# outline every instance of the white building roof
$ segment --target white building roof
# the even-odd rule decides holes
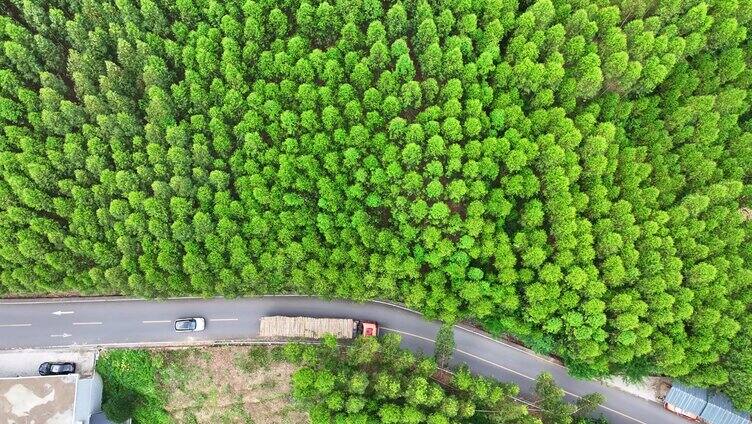
[[[48,376],[5,378],[0,379],[0,416],[7,418],[4,424],[24,424],[28,423],[43,424],[69,424],[74,422],[77,386],[79,380],[77,374],[60,376]]]

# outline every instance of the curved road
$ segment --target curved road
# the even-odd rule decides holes
[[[438,323],[425,320],[420,314],[401,306],[379,301],[372,301],[361,304],[338,300],[329,301],[314,297],[298,296],[267,296],[232,300],[187,298],[164,300],[149,300],[117,298],[39,299],[0,301],[0,349],[90,346],[141,346],[197,344],[217,342],[250,341],[259,333],[259,317],[273,315],[348,317],[379,322],[382,331],[401,333],[403,347],[432,354],[434,339],[439,327]],[[476,330],[458,326],[454,329],[456,346],[453,360],[454,364],[467,363],[473,372],[518,384],[523,392],[531,392],[535,378],[540,372],[549,371],[571,399],[596,391],[605,394],[606,401],[598,410],[613,423],[636,424],[687,424],[684,419],[667,411],[657,404],[646,401],[593,381],[584,381],[571,378],[564,367],[518,346],[494,339]],[[173,319],[194,316],[206,317],[206,331],[194,333],[177,333],[173,331]]]

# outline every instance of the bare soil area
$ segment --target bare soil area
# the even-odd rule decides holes
[[[161,351],[160,355],[164,361],[161,373],[161,383],[167,396],[166,409],[176,423],[197,424],[243,423],[248,424],[301,424],[309,422],[307,414],[293,404],[290,393],[291,389],[290,378],[296,368],[282,359],[280,348],[235,346],[199,348]]]
[[[745,220],[752,220],[752,208],[742,207],[740,210],[740,211],[742,215]]]

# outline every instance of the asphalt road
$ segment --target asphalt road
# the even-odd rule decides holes
[[[195,344],[252,340],[258,335],[260,317],[272,315],[342,317],[378,321],[382,330],[402,334],[404,348],[433,354],[433,341],[440,324],[424,320],[421,315],[403,307],[384,302],[374,301],[361,304],[345,301],[330,301],[304,296],[271,296],[230,300],[222,299],[173,299],[164,301],[114,298],[13,300],[0,301],[0,349],[88,346],[127,346]],[[599,391],[607,398],[599,410],[611,423],[637,424],[686,424],[685,420],[655,404],[593,381],[582,381],[570,377],[565,367],[512,344],[496,340],[476,330],[458,326],[455,330],[456,348],[453,359],[455,363],[467,363],[474,372],[504,381],[513,381],[519,385],[523,393],[531,392],[535,378],[540,372],[549,371],[572,400],[576,397]],[[182,317],[206,317],[206,331],[193,333],[175,333],[172,321]]]

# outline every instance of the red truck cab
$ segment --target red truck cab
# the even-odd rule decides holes
[[[372,321],[359,321],[359,334],[366,337],[377,336],[379,328],[377,323]]]

